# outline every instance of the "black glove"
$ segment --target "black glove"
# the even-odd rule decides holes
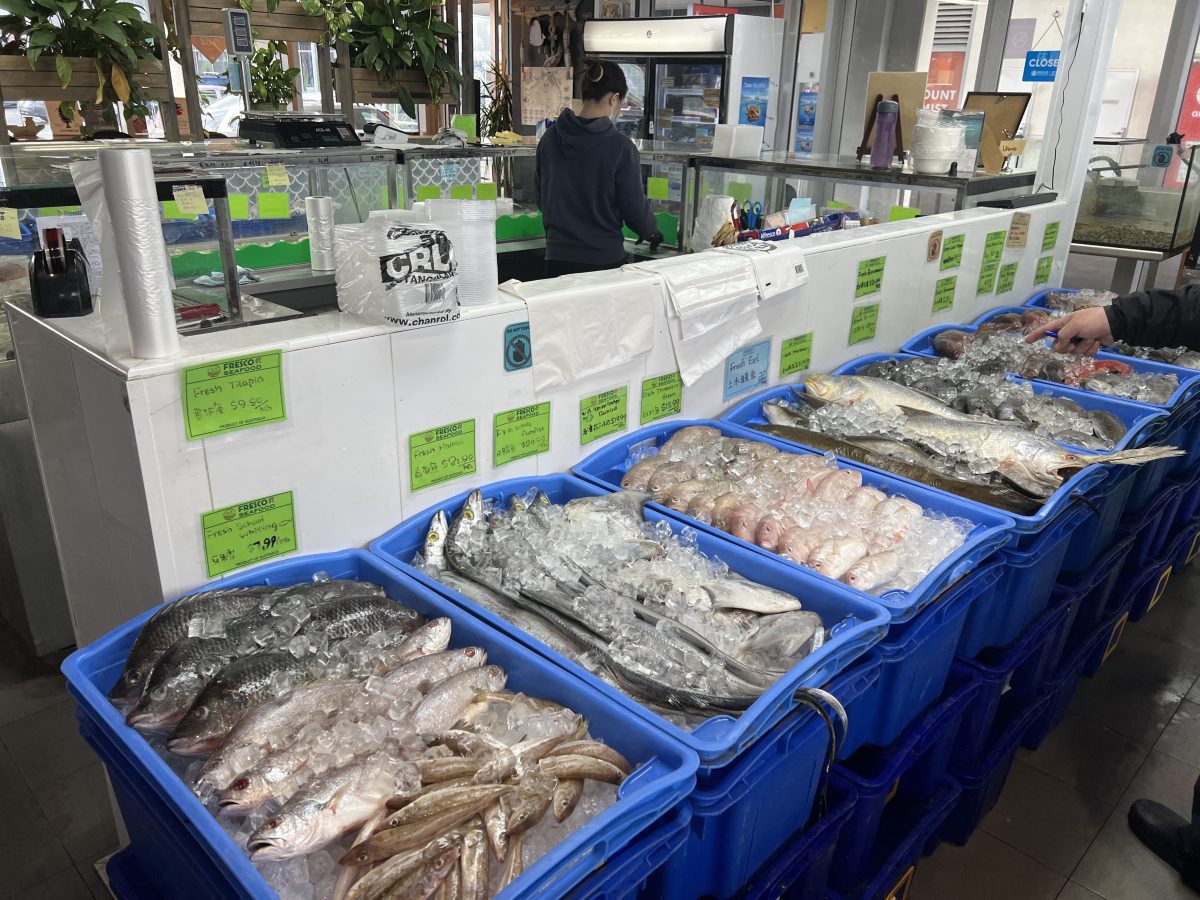
[[[664,238],[661,232],[656,232],[647,238],[639,237],[634,245],[639,245],[648,240],[649,246],[649,251],[651,254],[656,253]]]

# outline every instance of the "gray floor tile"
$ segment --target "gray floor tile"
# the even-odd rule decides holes
[[[1118,809],[1108,821],[1072,876],[1072,880],[1110,900],[1195,900],[1196,894],[1183,885],[1176,872],[1142,845],[1129,830],[1125,811]]]
[[[0,743],[0,803],[19,795],[24,795],[28,793],[28,786],[6,748]]]
[[[43,787],[37,793],[38,803],[57,832],[61,842],[75,863],[88,863],[117,849],[118,839],[111,812],[102,763],[96,762]]]
[[[1037,752],[1019,751],[1019,759],[1044,772],[1080,789],[1084,794],[1115,804],[1135,776],[1150,750],[1150,744],[1140,744],[1104,726],[1070,711]]]
[[[68,698],[65,679],[60,674],[44,674],[32,678],[10,683],[0,683],[0,726],[4,725],[62,702]]]
[[[1079,790],[1052,777],[1026,763],[1017,760],[996,807],[982,820],[981,828],[1062,875],[1070,874],[1104,824],[1113,808],[1112,804],[1084,794]]]
[[[73,700],[67,701],[0,727],[0,740],[8,749],[14,761],[24,777],[35,788],[54,781],[97,761],[97,757],[79,734]]]
[[[1182,701],[1181,695],[1170,692],[1116,670],[1105,667],[1093,678],[1081,682],[1071,706],[1071,711],[1098,722],[1135,741],[1152,744],[1157,740]]]
[[[76,866],[89,891],[93,900],[113,900],[114,896],[101,876],[98,872],[96,867],[97,863],[84,863]]]
[[[1124,815],[1136,799],[1143,798],[1153,799],[1175,810],[1185,817],[1189,815],[1195,782],[1200,775],[1200,769],[1168,755],[1155,748],[1149,755],[1133,780],[1116,805],[1115,812]]]
[[[1185,700],[1180,706],[1155,746],[1156,750],[1195,766],[1200,766],[1200,703]]]
[[[79,873],[73,866],[60,872],[48,879],[32,887],[13,895],[14,900],[93,900],[92,895]]]
[[[918,865],[909,900],[957,900],[964,897],[973,900],[1051,900],[1056,897],[1067,879],[988,833],[977,830],[964,848],[944,844],[930,857]]]
[[[1185,695],[1200,680],[1200,650],[1193,650],[1146,630],[1135,624],[1125,630],[1116,651],[1104,664],[1103,672],[1121,678],[1132,678],[1144,683],[1178,695]]]
[[[1102,896],[1072,881],[1068,881],[1058,896],[1057,900],[1105,900]]]
[[[72,866],[70,858],[59,842],[54,830],[31,796],[3,805],[4,822],[19,823],[19,827],[4,829],[4,839],[0,841],[0,871],[4,874],[0,884],[0,896],[8,896],[37,885]]]

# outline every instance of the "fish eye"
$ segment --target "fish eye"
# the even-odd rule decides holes
[[[266,829],[276,829],[282,824],[283,820],[279,815],[265,822],[263,827]]]
[[[209,710],[206,706],[198,706],[191,710],[189,715],[194,718],[202,721],[208,718]]]
[[[466,519],[470,520],[474,518],[474,514],[472,510],[468,508],[468,509],[464,510],[463,514]]]
[[[469,658],[472,658],[476,653],[475,648],[472,647],[465,650],[463,654]]]
[[[232,783],[230,787],[232,790],[239,791],[245,790],[248,788],[250,783],[249,778],[245,777],[240,777]]]
[[[127,674],[126,679],[127,683],[131,684],[135,684],[139,681],[141,677],[140,673],[136,672],[131,672]]]
[[[150,691],[150,695],[151,699],[158,701],[165,699],[167,691],[165,686],[159,686]]]

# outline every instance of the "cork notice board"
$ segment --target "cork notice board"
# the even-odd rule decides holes
[[[916,111],[924,106],[928,72],[870,72],[868,78],[863,124],[864,129],[874,107],[875,96],[880,95],[889,100],[894,93],[899,97],[900,109],[900,126],[902,131],[903,143],[906,148],[911,146],[913,132],[916,122]]]

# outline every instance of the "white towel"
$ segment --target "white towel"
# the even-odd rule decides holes
[[[807,284],[809,276],[802,247],[803,241],[759,241],[755,240],[717,249],[717,252],[736,254],[748,259],[753,269],[762,299],[768,300],[786,291]]]
[[[653,273],[661,277],[665,284],[669,301],[669,312],[678,317],[681,337],[685,340],[693,339],[755,310],[760,302],[759,286],[753,267],[744,254],[706,252],[635,264],[625,269]]]

